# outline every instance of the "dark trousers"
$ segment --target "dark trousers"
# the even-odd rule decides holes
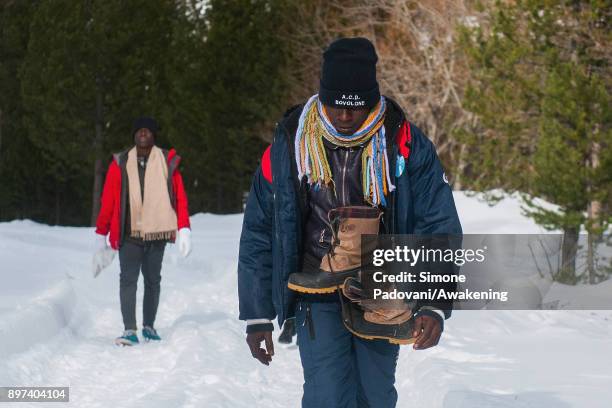
[[[296,321],[299,350],[304,373],[304,392],[302,402],[302,408],[363,408],[367,407],[378,408],[388,408],[395,407],[397,400],[397,393],[394,386],[396,365],[400,347],[383,340],[365,340],[353,335],[344,327],[341,316],[341,305],[337,302],[298,302],[296,310]]]
[[[137,284],[140,271],[142,270],[144,281],[143,318],[143,326],[149,326],[153,327],[159,302],[162,263],[166,241],[154,241],[140,244],[126,240],[119,250],[120,272],[120,302],[124,325],[126,330],[136,330],[136,300]]]

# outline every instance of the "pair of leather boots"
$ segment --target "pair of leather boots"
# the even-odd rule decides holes
[[[366,279],[365,272],[362,267],[362,259],[368,259],[367,254],[371,254],[376,247],[382,212],[377,208],[362,206],[332,208],[328,215],[332,233],[332,240],[330,248],[322,260],[318,270],[293,273],[289,276],[288,288],[298,292],[313,294],[321,294],[338,292],[342,306],[342,316],[345,327],[356,336],[367,339],[385,339],[394,344],[409,344],[415,341],[412,337],[413,321],[411,308],[402,300],[393,301],[374,299],[372,295],[372,279]],[[387,284],[382,290],[393,290],[392,284]],[[369,235],[366,239],[362,240],[362,235]]]

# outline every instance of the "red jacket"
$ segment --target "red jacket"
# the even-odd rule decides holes
[[[96,224],[96,233],[103,235],[110,233],[109,239],[112,249],[118,250],[123,240],[125,217],[128,203],[127,192],[127,183],[122,182],[127,176],[125,165],[127,161],[127,150],[114,155],[113,160],[109,166],[101,198],[101,207]],[[168,165],[168,184],[171,197],[171,202],[177,214],[177,229],[190,227],[187,196],[185,192],[182,177],[178,167],[181,159],[173,148],[168,151],[164,151]]]

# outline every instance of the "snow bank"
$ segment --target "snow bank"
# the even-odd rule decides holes
[[[609,309],[612,302],[612,278],[597,284],[587,284],[567,285],[557,282],[553,282],[548,291],[544,300],[545,303],[558,302],[557,308],[569,310],[574,309],[580,310],[593,309]]]
[[[47,341],[69,325],[74,312],[76,296],[68,278],[48,290],[43,295],[33,299],[27,307],[17,309],[9,313],[4,314],[3,318],[0,322],[0,359],[6,359],[10,354],[26,351],[38,343]]]
[[[531,219],[524,216],[523,214],[521,201],[517,194],[503,198],[494,206],[489,205],[484,199],[482,194],[477,194],[462,192],[454,192],[455,203],[459,214],[463,229],[464,234],[537,234],[550,233],[543,228],[539,226]]]

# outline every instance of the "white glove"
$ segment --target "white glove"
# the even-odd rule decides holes
[[[177,244],[180,254],[185,258],[190,254],[191,250],[191,232],[189,228],[182,228],[178,230]]]
[[[104,268],[111,264],[115,256],[116,251],[107,245],[106,240],[106,236],[96,234],[96,250],[93,257],[92,262],[92,267],[93,277],[96,278]]]

